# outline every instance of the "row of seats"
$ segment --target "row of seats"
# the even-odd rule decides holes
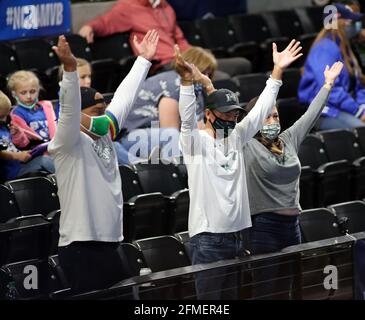
[[[254,71],[266,71],[270,69],[272,65],[271,43],[276,42],[280,51],[285,48],[291,39],[295,38],[301,41],[304,55],[308,52],[317,32],[323,27],[322,21],[323,7],[307,7],[290,10],[273,11],[256,14],[242,14],[225,17],[219,17],[193,21],[178,21],[179,25],[188,41],[193,44],[211,49],[217,57],[242,56],[247,57],[253,64]],[[304,61],[302,57],[297,64],[300,67]]]
[[[86,59],[90,62],[93,71],[92,78],[93,86],[101,92],[114,92],[119,83],[129,71],[135,59],[129,44],[129,33],[124,33],[105,38],[96,39],[95,43],[91,45],[87,44],[86,40],[78,35],[69,33],[66,37],[75,56]],[[57,37],[47,38],[23,39],[10,42],[0,42],[0,58],[3,63],[0,67],[0,88],[5,88],[7,74],[8,75],[13,72],[21,69],[32,70],[38,75],[44,86],[46,99],[54,99],[58,97],[58,71],[60,62],[57,56],[52,50],[52,46],[57,43]]]
[[[299,151],[299,158],[302,166],[301,183],[301,203],[304,208],[311,208],[320,207],[335,203],[365,198],[365,186],[364,182],[365,168],[365,128],[357,128],[353,130],[335,130],[323,131],[308,135],[303,142]]]
[[[14,256],[2,257],[0,272],[0,297],[9,299],[24,298],[44,298],[50,295],[54,298],[59,297],[58,292],[71,294],[67,282],[60,266],[57,255],[47,256],[45,251],[39,251],[43,240],[39,237],[33,239],[40,239],[39,244],[31,241],[20,241],[19,235],[31,227],[28,225],[8,231],[13,233],[8,242],[8,248],[6,252],[23,252],[23,260],[14,260]],[[133,276],[144,274],[146,270],[157,272],[191,265],[189,242],[189,236],[187,232],[182,232],[174,235],[167,235],[137,240],[130,243],[121,243],[120,246],[124,251],[129,262]],[[344,234],[365,231],[365,203],[361,201],[354,201],[321,208],[303,211],[300,217],[300,226],[304,242],[311,242],[340,236]],[[23,268],[28,265],[37,266],[40,282],[38,290],[24,290],[23,281],[26,275]],[[40,234],[42,223],[33,221],[35,226]],[[5,235],[0,225],[0,236]]]

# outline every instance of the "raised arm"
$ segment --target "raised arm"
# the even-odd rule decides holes
[[[61,83],[60,96],[60,113],[56,133],[48,148],[51,153],[54,149],[64,148],[70,149],[80,140],[80,124],[81,102],[79,82],[77,70],[77,62],[71,51],[65,37],[63,35],[59,36],[57,47],[56,45],[53,48],[64,67],[63,78]]]
[[[270,113],[275,103],[279,89],[282,84],[282,76],[283,70],[287,68],[290,64],[302,56],[300,42],[292,40],[285,50],[281,52],[277,52],[277,47],[275,43],[273,43],[273,59],[274,67],[271,76],[266,82],[266,86],[252,110],[249,113],[241,122],[237,124],[236,129],[241,138],[240,141],[243,144],[253,137],[263,126],[263,122]]]
[[[178,44],[174,46],[175,53],[175,69],[181,78],[181,82],[179,104],[179,110],[181,121],[181,126],[180,141],[182,149],[186,153],[193,154],[193,145],[195,149],[199,143],[198,125],[196,115],[197,103],[193,83],[194,81],[198,81],[198,78],[201,74],[195,66],[188,63],[183,59]],[[209,81],[211,85],[210,79],[206,77]]]
[[[159,36],[156,30],[149,30],[141,42],[139,42],[135,36],[133,40],[135,48],[140,53],[131,70],[121,83],[117,89],[111,102],[108,107],[106,112],[113,120],[114,124],[120,128],[116,128],[117,134],[121,128],[123,123],[133,106],[136,97],[144,80],[145,80],[151,64],[150,60],[152,60],[156,52]]]
[[[309,132],[312,128],[319,117],[323,109],[336,79],[339,75],[343,67],[343,63],[338,61],[334,63],[331,67],[327,66],[324,72],[324,77],[325,81],[321,89],[311,103],[304,115],[292,125],[292,126],[282,133],[282,136],[290,139],[295,146],[297,150],[305,137]]]

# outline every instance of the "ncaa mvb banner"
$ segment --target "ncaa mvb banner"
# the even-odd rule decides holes
[[[69,0],[0,0],[0,40],[9,40],[28,37],[45,36],[56,35],[70,32],[71,26],[71,6]]]

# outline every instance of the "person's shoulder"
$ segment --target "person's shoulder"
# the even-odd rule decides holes
[[[323,50],[328,50],[339,51],[340,49],[339,45],[334,41],[331,39],[327,37],[322,39],[314,45],[313,50],[324,53],[323,52]]]
[[[21,117],[25,116],[29,114],[28,110],[22,107],[17,105],[18,106],[15,106],[11,112],[12,115],[16,115]]]

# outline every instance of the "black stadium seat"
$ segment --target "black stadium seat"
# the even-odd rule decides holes
[[[0,42],[0,61],[2,61],[1,65],[0,66],[0,75],[4,77],[20,68],[17,58],[16,53],[12,47],[11,46],[11,45],[4,42]]]
[[[329,209],[333,211],[338,219],[344,218],[348,218],[347,227],[348,225],[348,232],[350,233],[365,232],[365,203],[362,201],[350,201],[352,202],[340,203],[329,206]]]
[[[316,207],[322,207],[327,205],[349,200],[350,196],[351,179],[350,178],[351,168],[347,160],[334,161],[330,162],[326,154],[321,140],[316,135],[308,135],[304,140],[300,147],[298,155],[302,166],[310,166],[312,169],[315,176],[315,186],[314,191],[315,199],[314,199]]]
[[[239,85],[240,98],[240,102],[248,102],[253,98],[260,95],[261,93],[264,89],[265,88],[268,77],[266,74],[262,73],[256,73],[252,74],[242,75],[234,77],[234,79],[238,81]]]
[[[169,223],[168,229],[169,229],[168,233],[171,234],[178,232],[184,231],[188,229],[188,219],[190,199],[189,196],[189,189],[185,189],[176,192],[172,194],[170,198],[169,215]]]
[[[195,46],[204,47],[204,43],[198,27],[197,26],[195,21],[179,21],[178,24],[182,31],[185,37],[191,45]]]
[[[147,265],[144,258],[142,253],[137,246],[131,243],[121,243],[120,246],[128,261],[129,266],[133,276],[139,276],[142,268],[146,268],[148,266]]]
[[[137,195],[143,194],[142,188],[137,174],[134,168],[131,167],[126,165],[121,165],[120,167],[119,165],[119,170],[122,183],[122,188],[123,198],[126,202],[127,201],[131,198]]]
[[[85,38],[84,38],[77,34],[67,34],[66,38],[75,57],[80,58],[86,59],[88,61],[92,61],[93,59],[91,51],[91,49]],[[58,39],[58,37],[54,37],[49,39],[49,43],[53,46],[53,45],[57,45]]]
[[[188,255],[186,254],[184,245],[178,240],[172,236],[169,235],[144,239],[135,241],[135,245],[142,251],[144,258],[148,267],[154,272],[162,271],[175,268],[191,265]]]
[[[20,214],[20,213],[15,200],[14,193],[7,187],[1,184],[0,185],[0,209],[1,207],[0,216],[0,223],[4,223],[11,219],[21,215]]]
[[[299,219],[302,237],[303,242],[309,242],[322,240],[334,237],[338,237],[342,235],[337,227],[337,221],[335,216],[329,209],[324,208],[320,208],[316,209],[305,210],[300,213]]]
[[[13,192],[21,215],[43,214],[45,217],[50,212],[59,209],[60,206],[57,194],[57,186],[53,184],[50,180],[45,177],[34,177],[32,178],[28,178],[12,180],[6,182],[6,186]]]

